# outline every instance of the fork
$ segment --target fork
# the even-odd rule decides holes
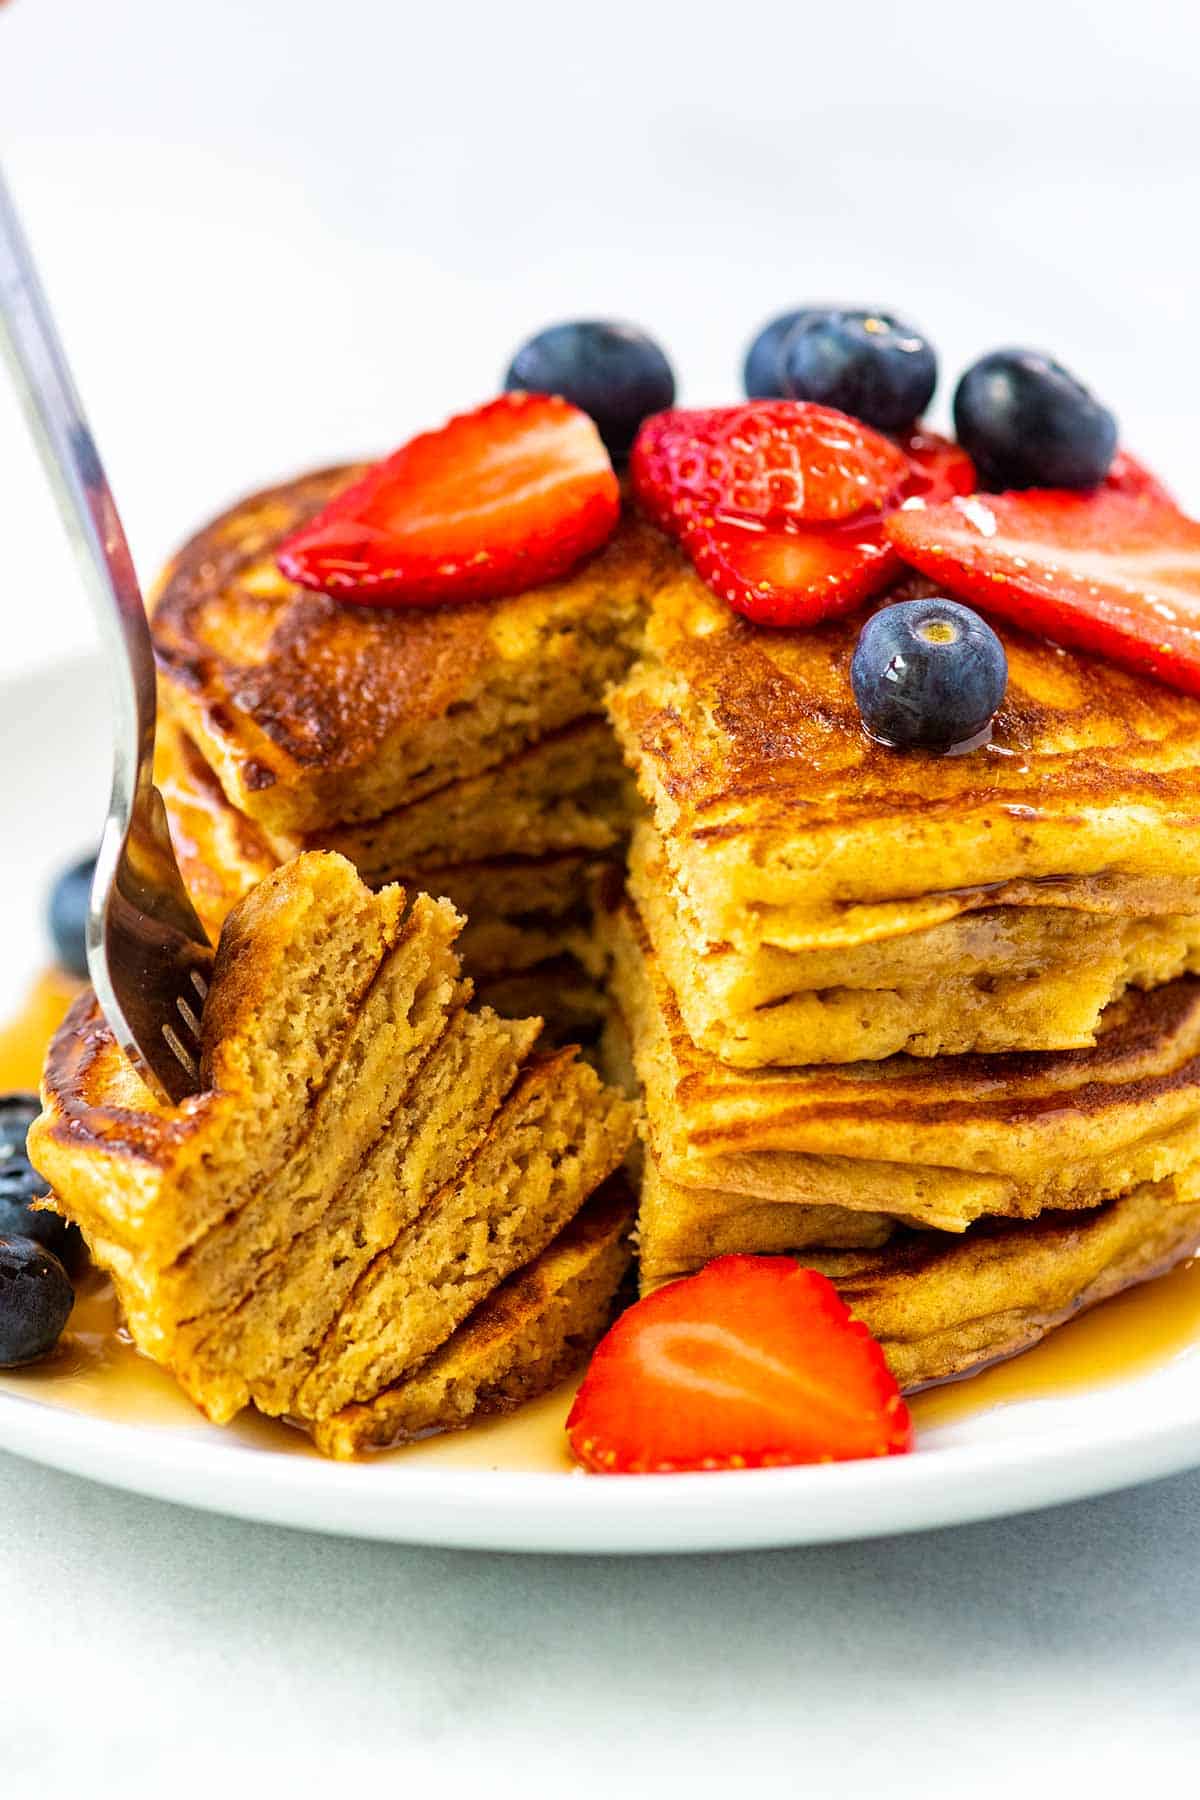
[[[211,945],[190,900],[171,844],[163,800],[153,781],[156,707],[156,672],[149,626],[129,548],[8,188],[0,171],[0,340],[100,625],[112,676],[114,708],[113,786],[91,892],[87,929],[87,966],[102,1012],[119,1045],[157,1095],[176,1104],[200,1086],[200,1024],[212,959]]]

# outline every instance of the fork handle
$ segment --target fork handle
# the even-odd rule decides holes
[[[156,685],[153,649],[143,601],[124,531],[4,177],[0,168],[0,340],[96,614],[113,674],[116,747],[112,810],[129,821],[139,783],[150,779],[154,752]]]

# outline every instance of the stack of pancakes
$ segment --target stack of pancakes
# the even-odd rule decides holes
[[[1008,631],[1009,688],[988,743],[950,757],[892,752],[865,737],[848,676],[862,615],[795,632],[759,629],[717,601],[660,533],[632,518],[569,579],[507,600],[413,611],[357,607],[294,588],[276,569],[278,542],[358,471],[308,476],[239,505],[192,541],[166,573],[153,614],[165,712],[159,774],[188,885],[214,935],[230,912],[204,1026],[206,1091],[172,1113],[155,1106],[85,1002],[60,1036],[47,1076],[48,1115],[33,1140],[39,1165],[113,1274],[135,1335],[216,1419],[247,1403],[302,1419],[335,1454],[395,1439],[538,1390],[598,1331],[623,1266],[624,1198],[606,1184],[632,1135],[628,1109],[568,1052],[533,1048],[542,1013],[561,1044],[604,1018],[606,1070],[644,1105],[638,1245],[643,1289],[730,1252],[797,1252],[836,1281],[910,1388],[1017,1351],[1078,1309],[1187,1257],[1200,1240],[1200,700]]]
[[[570,579],[498,602],[414,610],[345,605],[292,585],[275,565],[278,543],[361,471],[345,468],[316,473],[249,499],[218,519],[187,544],[165,573],[152,608],[163,711],[158,770],[186,880],[214,937],[232,904],[275,866],[305,850],[330,849],[347,857],[373,887],[397,881],[450,899],[469,921],[461,954],[481,996],[505,1012],[542,1012],[559,1041],[597,1025],[601,1009],[587,926],[587,887],[597,865],[624,852],[634,790],[601,710],[602,693],[627,669],[637,648],[647,591],[669,566],[668,549],[649,528],[628,520],[605,549]]]
[[[224,1423],[248,1403],[306,1425],[320,1448],[339,1457],[458,1423],[541,1392],[568,1371],[605,1326],[629,1253],[630,1200],[619,1168],[633,1132],[631,1108],[570,1050],[536,1052],[539,1020],[503,1020],[487,1007],[473,1007],[454,944],[463,923],[448,902],[390,887],[374,896],[342,857],[310,852],[270,874],[230,913],[221,938],[203,1019],[202,1090],[176,1107],[154,1099],[117,1047],[90,994],[82,997],[52,1046],[30,1152],[64,1210],[82,1226],[95,1262],[110,1272],[134,1342],[169,1369],[211,1419]]]
[[[635,827],[626,896],[610,888],[601,918],[613,972],[608,1064],[644,1093],[646,1141],[639,1235],[643,1287],[694,1270],[715,1253],[796,1251],[839,1281],[908,1387],[956,1374],[1024,1346],[1082,1306],[1168,1267],[1200,1245],[1200,722],[1200,702],[1083,656],[1005,632],[1011,679],[989,743],[955,756],[892,752],[865,737],[848,678],[861,616],[794,633],[760,629],[730,612],[681,564],[653,593],[642,657],[610,696],[607,708],[651,815]],[[931,590],[912,582],[888,601]]]

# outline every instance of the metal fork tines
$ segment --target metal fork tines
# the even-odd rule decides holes
[[[123,530],[18,219],[0,173],[0,337],[99,620],[113,676],[115,720],[113,789],[92,891],[88,927],[88,966],[100,1006],[119,1044],[159,1095],[177,1103],[200,1085],[200,1025],[212,958],[211,947],[186,891],[170,840],[162,798],[152,781],[157,690],[153,650],[142,597]]]

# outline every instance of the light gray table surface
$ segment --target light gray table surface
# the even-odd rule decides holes
[[[0,1594],[6,1697],[0,1745],[0,1790],[8,1800],[82,1793],[150,1800],[182,1793],[311,1795],[348,1792],[361,1777],[394,1793],[897,1796],[1030,1796],[1075,1791],[1144,1793],[1157,1780],[1189,1790],[1200,1748],[1200,1474],[1008,1521],[858,1545],[699,1558],[537,1558],[380,1546],[245,1524],[140,1499],[0,1455]]]

